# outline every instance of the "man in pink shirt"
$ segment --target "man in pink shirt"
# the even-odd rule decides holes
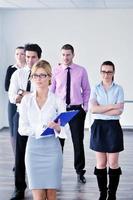
[[[68,111],[71,110],[79,110],[79,113],[71,120],[69,124],[70,126],[71,134],[74,150],[74,166],[77,174],[77,178],[78,182],[82,183],[86,183],[86,180],[84,176],[86,170],[84,170],[85,166],[85,161],[84,146],[83,142],[84,136],[84,125],[87,109],[88,111],[88,103],[90,95],[90,85],[88,80],[88,76],[86,71],[85,68],[73,63],[74,53],[74,47],[69,44],[65,44],[61,49],[61,55],[62,63],[57,66],[53,71],[52,78],[51,91],[55,93],[63,99],[66,103],[66,108]],[[64,143],[64,139],[60,139],[61,145],[63,151]]]

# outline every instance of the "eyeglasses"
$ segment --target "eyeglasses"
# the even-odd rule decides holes
[[[32,78],[37,79],[37,78],[44,79],[48,76],[48,74],[44,74],[42,73],[40,74],[32,74]]]
[[[108,75],[112,75],[113,73],[113,71],[102,71],[100,72],[104,75],[107,74]]]

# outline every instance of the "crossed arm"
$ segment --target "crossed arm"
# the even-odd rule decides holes
[[[94,114],[98,113],[96,114],[110,115],[110,116],[115,115],[121,115],[124,107],[124,103],[120,103],[105,105],[100,105],[96,102],[92,102],[91,104],[91,108],[90,109],[93,114]]]

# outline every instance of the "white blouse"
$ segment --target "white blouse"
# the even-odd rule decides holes
[[[39,107],[36,101],[36,92],[33,93],[29,94],[28,94],[24,96],[21,102],[19,112],[20,115],[19,120],[19,127],[18,132],[19,130],[20,135],[33,136],[34,136],[37,138],[43,137],[39,135],[46,129],[48,123],[54,120],[61,112],[65,112],[66,110],[66,106],[64,102],[58,97],[53,93],[51,92],[48,93],[48,97],[45,103],[41,109]],[[56,138],[57,137],[64,138],[68,137],[66,135],[66,133],[69,129],[68,123],[65,127],[61,127],[61,131],[62,132],[58,133],[54,130]]]

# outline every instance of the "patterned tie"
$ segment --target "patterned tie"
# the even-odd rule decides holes
[[[26,91],[30,91],[31,87],[31,81],[30,80],[31,70],[28,77],[27,88],[26,86]]]
[[[67,67],[67,71],[68,69],[67,73],[67,77],[66,90],[66,104],[69,105],[71,101],[70,100],[70,88],[71,80],[70,71],[70,67]]]

